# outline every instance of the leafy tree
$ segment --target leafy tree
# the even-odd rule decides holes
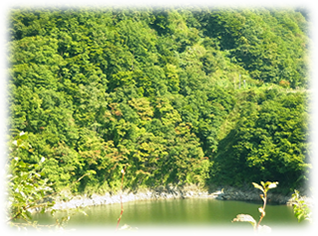
[[[28,133],[21,132],[10,138],[9,145],[10,153],[6,167],[8,173],[6,179],[8,186],[6,193],[8,196],[8,201],[6,206],[7,222],[10,226],[25,229],[29,227],[37,228],[44,227],[54,227],[58,229],[62,228],[67,223],[70,218],[70,214],[69,212],[61,218],[56,218],[55,214],[56,210],[51,208],[54,205],[53,196],[58,193],[53,189],[49,179],[44,177],[45,173],[40,168],[47,162],[46,158],[42,156],[40,161],[33,164],[28,163],[22,160],[21,156],[27,152],[32,153],[35,151],[28,141]],[[55,223],[51,225],[41,225],[33,219],[32,213],[35,209],[41,212],[39,213],[49,212],[55,219]],[[86,173],[78,179],[75,183],[85,176],[90,174]],[[85,215],[87,214],[81,210],[77,210]],[[16,131],[12,133],[17,133]]]
[[[236,180],[241,179],[237,182],[246,182],[251,179],[272,178],[278,180],[286,186],[293,188],[302,183],[306,178],[307,173],[309,166],[306,155],[308,152],[307,138],[304,132],[307,128],[307,119],[299,114],[305,114],[303,110],[304,97],[292,105],[294,99],[300,95],[296,93],[289,93],[289,94],[278,96],[275,100],[265,101],[260,105],[256,105],[252,103],[247,103],[241,115],[242,117],[233,131],[222,142],[222,149],[216,157],[215,165],[220,166],[225,171],[233,168],[238,171],[238,168],[245,171],[235,177]],[[231,176],[230,173],[223,176]],[[244,175],[247,171],[249,176]]]
[[[47,160],[37,168],[52,184],[54,192],[81,178],[71,187],[74,192],[118,190],[120,186],[121,170],[126,167],[124,187],[133,188],[142,185],[149,187],[171,183],[176,184],[194,183],[203,185],[212,182],[236,185],[263,179],[277,179],[283,185],[291,187],[300,185],[306,181],[309,163],[307,92],[296,88],[306,89],[308,77],[308,20],[296,9],[216,9],[191,7],[186,8],[122,8],[109,7],[97,9],[23,8],[13,9],[10,14],[9,71],[9,91],[10,129],[27,131],[34,152],[22,152],[19,158],[27,164],[34,165],[44,156]]]
[[[306,21],[312,23],[311,28],[308,24],[307,28],[303,22],[301,29],[314,41],[312,42],[316,43],[317,41],[317,10],[313,3],[312,2],[304,1],[296,1],[295,7],[296,7],[295,11],[299,12],[305,17]],[[315,28],[312,27],[313,24]]]

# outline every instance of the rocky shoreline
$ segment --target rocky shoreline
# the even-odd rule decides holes
[[[68,209],[102,205],[113,204],[124,202],[148,200],[182,199],[193,198],[209,198],[219,200],[227,200],[250,201],[260,201],[260,191],[255,189],[247,191],[232,187],[216,188],[211,191],[197,187],[196,185],[191,185],[183,187],[169,186],[163,186],[153,189],[139,189],[134,191],[130,190],[119,191],[115,195],[109,192],[102,195],[94,194],[90,196],[85,195],[71,196],[67,198],[71,199],[66,201],[59,199],[55,199],[55,205],[51,208],[58,210],[63,210]],[[276,204],[286,204],[290,203],[291,195],[290,196],[268,193],[268,202]]]

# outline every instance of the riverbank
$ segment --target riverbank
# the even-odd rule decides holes
[[[148,200],[182,199],[191,198],[209,198],[219,200],[255,201],[260,201],[260,191],[256,189],[247,190],[243,191],[242,189],[231,187],[218,188],[218,187],[207,190],[199,187],[195,185],[191,185],[180,187],[170,185],[168,186],[162,186],[152,189],[125,190],[114,193],[108,192],[102,195],[95,194],[89,195],[91,196],[83,195],[73,196],[68,193],[65,201],[65,196],[55,199],[55,204],[52,209],[60,210],[85,207],[120,203],[121,202],[139,201]],[[268,202],[275,204],[286,204],[291,200],[291,195],[274,194],[269,192],[268,195]]]

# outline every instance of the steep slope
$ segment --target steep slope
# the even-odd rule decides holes
[[[67,185],[89,171],[96,173],[93,177],[83,179],[76,188],[81,190],[89,186],[116,187],[119,183],[120,170],[127,165],[127,186],[194,183],[204,184],[218,175],[222,181],[233,177],[223,171],[235,164],[223,160],[228,147],[224,142],[231,131],[240,134],[237,127],[245,118],[245,110],[255,106],[260,114],[280,112],[280,106],[275,93],[267,91],[267,86],[273,84],[290,87],[314,88],[316,80],[316,59],[314,43],[304,32],[312,28],[304,17],[294,11],[295,5],[288,1],[267,1],[263,3],[256,1],[168,1],[127,1],[92,0],[78,1],[17,1],[6,3],[0,16],[0,40],[1,46],[0,69],[0,127],[1,139],[5,139],[4,134],[21,130],[29,133],[32,150],[24,156],[30,162],[37,162],[43,156],[48,158],[42,173],[58,187]],[[310,169],[316,168],[304,150],[302,161],[284,166],[284,171],[292,173],[296,168],[305,178],[293,182],[313,185]],[[277,106],[276,110],[266,111],[259,105],[260,101],[252,99],[249,105],[244,105],[255,91],[265,98],[269,92],[268,106]],[[252,176],[257,179],[272,175],[288,184],[276,168],[267,175],[257,172]],[[250,181],[243,173],[233,184]],[[288,119],[297,120],[297,116],[287,113]],[[240,164],[237,171],[244,173],[246,168]],[[271,169],[271,163],[258,168]],[[308,114],[312,120],[313,114],[305,110],[301,112]],[[231,148],[230,153],[244,154]],[[269,138],[277,134],[266,131]],[[309,105],[302,99],[302,106],[312,105],[314,100]],[[299,140],[294,138],[293,145],[298,145]],[[275,166],[280,166],[274,158]],[[304,128],[301,133],[308,132]],[[253,126],[258,127],[257,121]]]

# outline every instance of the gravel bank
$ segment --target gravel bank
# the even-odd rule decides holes
[[[250,191],[244,191],[240,189],[232,187],[224,187],[223,189],[219,188],[209,192],[209,191],[201,189],[196,186],[190,186],[180,187],[170,186],[164,187],[162,186],[154,189],[142,189],[134,191],[125,190],[117,192],[116,194],[107,193],[103,195],[94,194],[90,196],[78,196],[70,197],[70,200],[64,201],[56,199],[53,208],[58,210],[101,205],[114,204],[122,202],[149,200],[177,199],[196,198],[208,198],[220,200],[228,200],[251,201],[260,201],[260,191],[255,189]],[[291,195],[287,196],[276,194],[268,193],[268,199],[269,203],[285,204],[290,201]]]

